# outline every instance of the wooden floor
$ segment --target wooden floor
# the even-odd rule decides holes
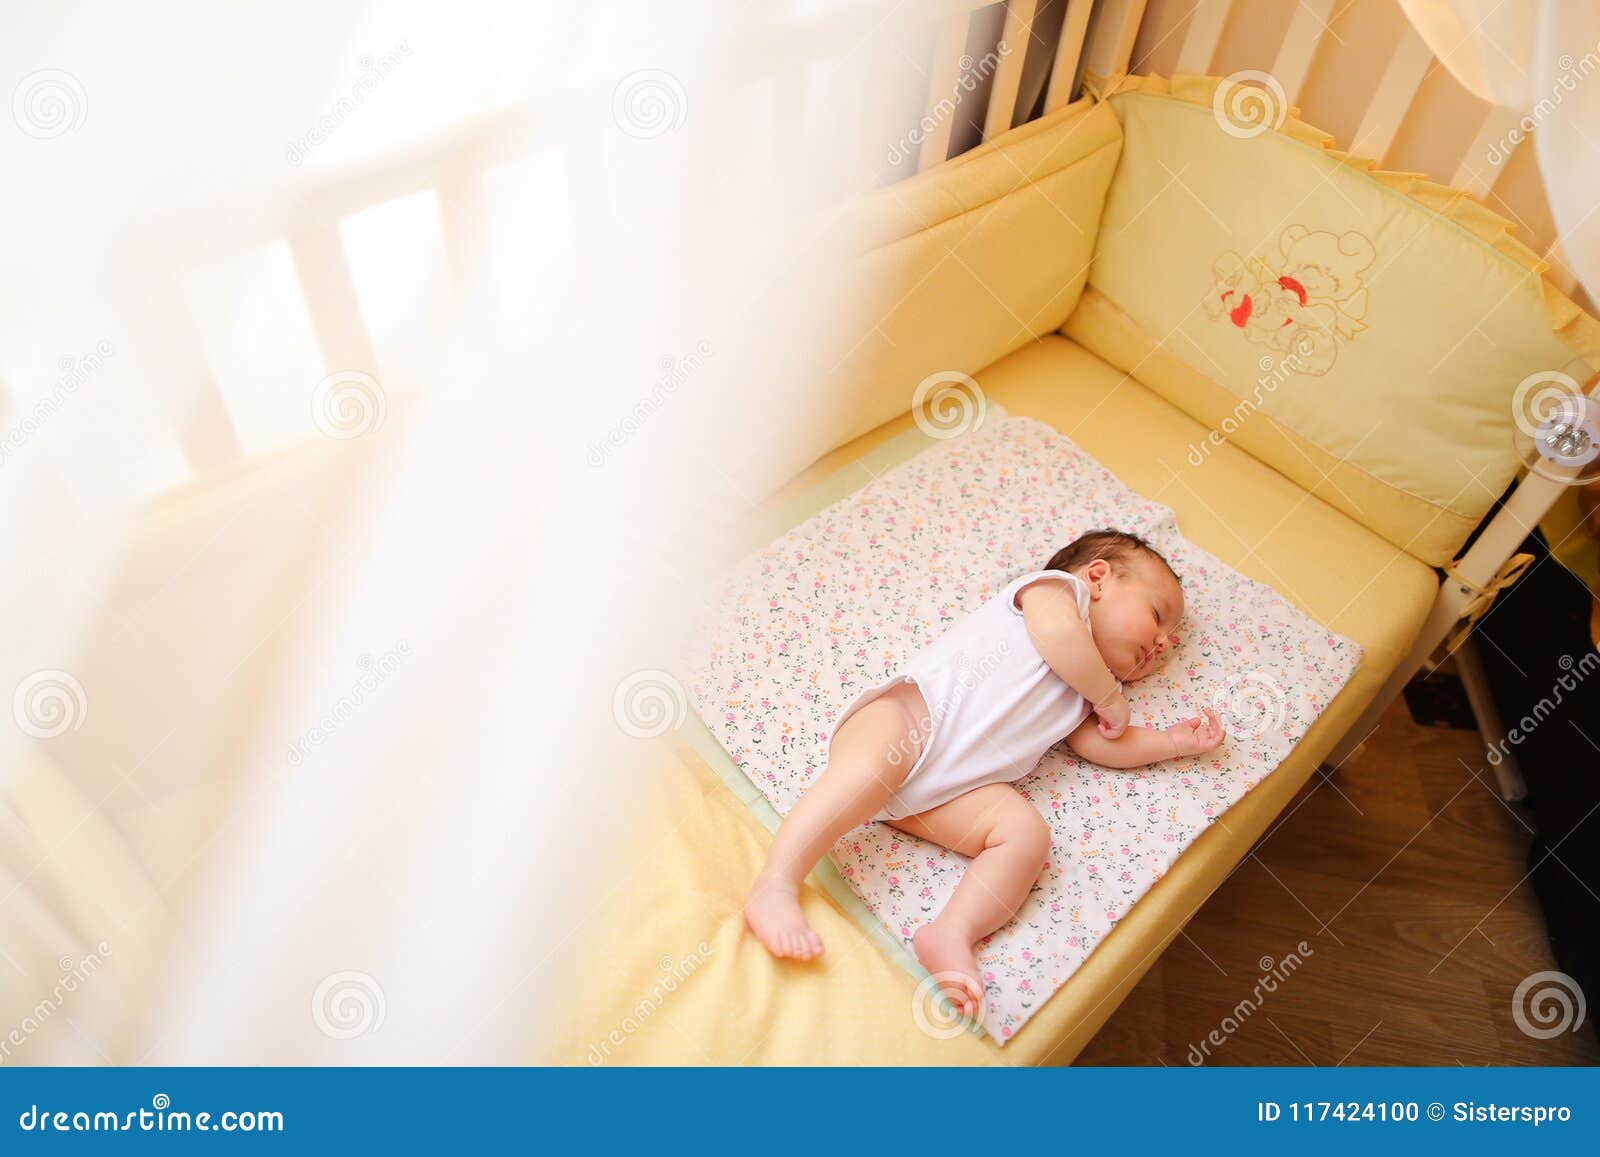
[[[1590,1024],[1543,1041],[1522,1032],[1513,1013],[1513,994],[1525,977],[1557,967],[1549,950],[1543,918],[1526,873],[1532,820],[1518,805],[1501,802],[1476,733],[1414,725],[1403,700],[1398,699],[1366,746],[1333,775],[1314,777],[1146,975],[1076,1062],[1085,1065],[1372,1065],[1597,1064],[1600,1050]],[[1282,981],[1270,979],[1302,940],[1310,950]],[[1257,989],[1264,974],[1275,990]]]

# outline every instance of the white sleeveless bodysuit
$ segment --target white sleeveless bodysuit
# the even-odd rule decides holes
[[[1084,624],[1089,624],[1090,587],[1066,571],[1046,570],[1027,573],[1009,582],[999,594],[963,618],[886,680],[861,692],[837,719],[827,741],[851,714],[900,682],[916,683],[928,705],[933,725],[908,776],[874,819],[897,819],[924,812],[982,785],[1020,780],[1031,773],[1045,753],[1092,714],[1092,706],[1050,668],[1033,644],[1015,598],[1026,585],[1045,577],[1065,579],[1075,595]]]

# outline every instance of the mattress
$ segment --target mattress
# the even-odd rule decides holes
[[[1315,622],[1269,586],[1241,574],[1183,537],[1172,509],[1139,496],[1071,439],[1034,418],[985,415],[969,429],[945,438],[744,558],[730,575],[704,631],[692,641],[686,662],[689,701],[725,750],[779,812],[785,814],[827,764],[827,735],[863,690],[880,684],[1018,575],[1040,569],[1055,551],[1091,529],[1110,527],[1137,533],[1168,558],[1184,584],[1186,607],[1175,650],[1162,669],[1128,688],[1134,722],[1164,728],[1212,707],[1231,735],[1219,750],[1125,771],[1098,767],[1058,743],[1017,787],[1053,828],[1053,853],[1016,917],[978,944],[976,960],[987,990],[981,1026],[1002,1046],[1018,1032],[1204,829],[1276,769],[1360,664],[1360,646]],[[869,823],[842,836],[830,856],[875,917],[904,945],[942,910],[966,871],[967,858],[882,823]],[[929,983],[913,1013],[931,1032],[961,1031]]]
[[[584,925],[582,982],[559,1003],[564,1044],[555,1057],[574,1064],[1068,1064],[1183,926],[1296,793],[1405,651],[1429,609],[1437,584],[1434,572],[1230,445],[1219,446],[1201,470],[1187,468],[1187,455],[1206,430],[1141,384],[1064,338],[1050,335],[977,374],[993,412],[1030,415],[1079,441],[1128,485],[1171,506],[1189,537],[1236,568],[1285,592],[1302,610],[1362,647],[1365,661],[1278,769],[1199,836],[1003,1051],[971,1034],[929,1036],[911,1016],[918,983],[828,890],[827,871],[818,871],[801,892],[807,917],[829,943],[828,955],[815,962],[775,961],[746,933],[739,900],[759,869],[776,813],[748,808],[715,764],[682,733],[648,748],[653,809],[618,859],[617,880]],[[834,451],[769,503],[750,540],[757,545],[832,503],[925,444],[909,413]],[[747,799],[762,800],[735,767],[731,773]]]

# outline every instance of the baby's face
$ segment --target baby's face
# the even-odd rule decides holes
[[[1089,584],[1093,598],[1090,611],[1093,636],[1104,661],[1124,684],[1140,679],[1158,670],[1177,643],[1173,634],[1184,612],[1184,600],[1180,586],[1167,568],[1151,557],[1138,557],[1129,564],[1128,573],[1115,574],[1105,560],[1095,560],[1076,573]]]

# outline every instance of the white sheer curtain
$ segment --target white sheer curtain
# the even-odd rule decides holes
[[[1572,268],[1593,299],[1600,300],[1600,104],[1600,5],[1568,0],[1398,0],[1402,8],[1441,63],[1469,90],[1480,98],[1521,114],[1509,140],[1520,145],[1531,136],[1561,246]]]
[[[898,47],[915,15],[885,4],[330,4],[321,0],[245,11],[208,4],[11,6],[0,61],[16,86],[1,149],[7,276],[0,283],[0,533],[13,545],[0,585],[0,689],[13,698],[0,817],[0,1061],[313,1063],[536,1060],[569,968],[587,968],[582,935],[639,791],[656,676],[745,510],[812,459],[823,399],[807,387],[829,288],[782,279],[806,210],[870,186],[924,81]]]

